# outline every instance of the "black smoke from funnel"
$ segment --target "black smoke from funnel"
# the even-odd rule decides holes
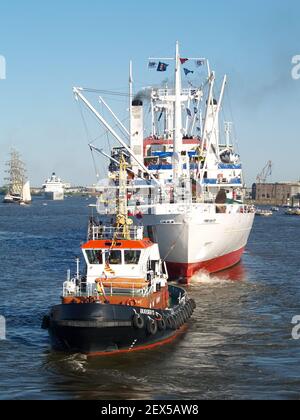
[[[135,95],[133,102],[149,102],[151,99],[152,92],[152,88],[145,88],[141,90]]]

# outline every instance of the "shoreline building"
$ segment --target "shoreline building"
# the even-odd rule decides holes
[[[258,205],[274,205],[281,206],[285,205],[292,206],[298,206],[300,201],[300,181],[296,182],[265,183],[257,183],[253,184],[252,191],[252,197]]]

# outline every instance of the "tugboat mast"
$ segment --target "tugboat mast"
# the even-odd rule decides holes
[[[130,240],[130,227],[133,223],[131,219],[128,218],[127,199],[127,164],[123,154],[121,155],[120,162],[120,169],[117,178],[119,185],[117,196],[116,205],[117,203],[116,212],[116,218],[117,232],[122,231],[122,235],[125,240]]]

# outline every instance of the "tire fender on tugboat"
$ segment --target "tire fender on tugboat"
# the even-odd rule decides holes
[[[178,328],[177,323],[177,321],[174,315],[170,315],[167,319],[167,324],[168,328],[173,329],[171,330],[176,330]]]
[[[167,325],[165,320],[163,317],[157,321],[157,325],[159,330],[161,331],[165,331],[167,327]]]
[[[145,321],[143,317],[140,314],[136,313],[135,313],[133,317],[133,326],[138,329],[143,329],[145,325]]]
[[[146,328],[147,332],[151,335],[156,335],[156,334],[158,330],[158,325],[156,320],[150,317],[148,317],[148,319],[146,323]]]

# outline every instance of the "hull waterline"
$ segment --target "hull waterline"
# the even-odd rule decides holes
[[[201,271],[204,271],[210,274],[217,273],[227,270],[237,265],[241,262],[242,256],[244,252],[244,247],[242,249],[232,253],[207,261],[200,262],[196,263],[167,263],[168,272],[171,279],[178,279],[183,284],[188,284],[192,281],[192,277]]]
[[[167,216],[159,215],[145,215],[143,220],[154,240],[159,244],[161,255],[166,262],[170,279],[175,280],[180,280],[183,284],[188,284],[196,273],[203,270],[209,273],[215,273],[223,271],[235,266],[240,262],[246,247],[253,224],[254,218],[254,213],[242,214],[216,214],[210,217],[195,213],[187,220],[185,215],[171,215]]]
[[[79,353],[90,355],[108,355],[145,350],[155,348],[171,342],[183,333],[187,327],[187,322],[196,306],[192,300],[187,300],[167,310],[154,310],[147,308],[95,303],[87,304],[61,304],[52,308],[49,317],[45,317],[43,328],[48,329],[52,347],[56,351]],[[172,298],[174,303],[181,295],[185,293],[182,289],[169,286],[173,292]],[[156,320],[154,328],[150,328],[151,320]],[[134,319],[137,315],[141,323],[135,323]],[[164,324],[160,321],[164,319]]]

